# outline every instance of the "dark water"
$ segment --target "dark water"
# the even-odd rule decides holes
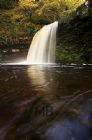
[[[1,64],[0,71],[0,140],[92,140],[92,67],[80,67],[76,66],[74,67],[52,66],[19,66],[15,65],[9,66],[2,66]]]

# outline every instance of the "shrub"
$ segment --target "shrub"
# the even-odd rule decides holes
[[[17,4],[18,0],[0,0],[0,8],[8,9],[13,7],[15,4],[16,2]]]

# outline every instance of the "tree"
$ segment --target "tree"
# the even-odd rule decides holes
[[[38,24],[40,23],[45,24],[50,23],[56,20],[57,20],[61,22],[66,20],[67,19],[69,20],[70,19],[76,15],[76,13],[75,12],[78,7],[83,4],[85,0],[19,0],[19,5],[23,10],[27,17],[29,17],[32,22]]]

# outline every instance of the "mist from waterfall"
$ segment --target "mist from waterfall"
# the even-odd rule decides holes
[[[37,32],[33,38],[30,48],[28,52],[27,59],[27,63],[32,64],[42,64],[47,63],[45,64],[51,63],[55,63],[55,56],[56,40],[56,33],[58,26],[58,21],[55,21],[55,22],[48,25],[46,25],[41,29]]]

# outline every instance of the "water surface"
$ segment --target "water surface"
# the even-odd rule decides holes
[[[12,66],[6,65],[1,65],[0,68],[0,140],[58,140],[92,140],[92,134],[91,136],[92,128],[92,68],[87,66],[83,67],[84,66],[61,66],[57,65],[53,66],[42,66],[40,65],[36,66],[10,65]]]

